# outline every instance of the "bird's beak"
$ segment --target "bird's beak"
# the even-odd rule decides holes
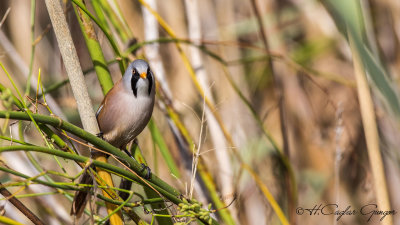
[[[142,79],[146,79],[147,77],[147,73],[145,72],[143,73],[141,73],[140,76]]]

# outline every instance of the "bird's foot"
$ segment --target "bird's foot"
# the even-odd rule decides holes
[[[102,139],[103,141],[104,139],[104,135],[103,137],[104,133],[102,132],[98,132],[100,133],[96,134],[96,136]]]
[[[146,175],[143,177],[147,180],[149,180],[151,177],[151,169],[143,163],[141,163],[142,167],[141,171],[140,172],[146,171]]]
[[[123,151],[131,158],[135,160],[136,160],[129,151],[128,151],[124,148],[123,147]]]
[[[146,175],[143,177],[147,180],[149,180],[151,177],[151,169],[143,163],[141,163],[142,167],[141,171],[140,172],[146,171]],[[137,159],[134,158],[131,153],[124,148],[123,147],[123,151],[131,158],[138,162]]]

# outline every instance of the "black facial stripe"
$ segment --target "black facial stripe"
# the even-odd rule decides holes
[[[148,70],[147,74],[147,78],[149,81],[148,94],[150,95],[152,89],[153,81],[153,77],[152,73]]]
[[[136,86],[139,79],[139,77],[138,77],[134,75],[133,75],[131,79],[131,88],[135,97],[137,97],[137,86]]]

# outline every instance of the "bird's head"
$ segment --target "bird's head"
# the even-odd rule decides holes
[[[153,92],[155,87],[154,82],[154,77],[149,65],[145,60],[138,59],[130,63],[123,77],[123,81],[124,87],[132,92],[135,97],[142,96],[149,96]]]

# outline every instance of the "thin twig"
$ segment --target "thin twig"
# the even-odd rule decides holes
[[[254,12],[256,16],[259,27],[260,35],[264,45],[266,53],[269,57],[267,59],[269,71],[272,78],[276,86],[274,89],[275,98],[279,101],[279,105],[280,125],[281,129],[283,144],[283,154],[290,160],[290,154],[288,133],[288,129],[286,116],[285,101],[285,97],[283,88],[282,79],[278,77],[274,70],[274,66],[272,60],[268,41],[267,36],[265,32],[262,18],[258,8],[256,0],[251,0],[251,4]],[[295,225],[295,216],[296,218],[295,209],[295,201],[293,191],[293,183],[290,182],[294,179],[290,179],[291,173],[285,170],[285,181],[287,188],[286,190],[288,198],[289,217],[291,224]]]
[[[5,53],[6,52],[10,59],[19,70],[21,72],[25,79],[27,79],[29,74],[29,68],[26,64],[25,62],[4,33],[0,28],[0,44],[4,49]],[[66,120],[66,117],[61,109],[58,104],[50,94],[47,94],[46,97],[47,97],[47,101],[49,105],[53,110],[55,114],[62,118],[64,120]],[[31,83],[32,90],[36,91],[37,83],[37,77],[34,75],[32,75],[30,85]]]
[[[44,223],[31,211],[20,201],[12,194],[5,188],[4,188],[2,183],[0,181],[0,193],[19,210],[23,214],[29,219],[36,225],[43,225],[46,223]]]
[[[159,192],[153,187],[143,178],[136,173],[136,172],[131,169],[115,156],[107,152],[95,147],[80,141],[63,133],[61,133],[65,136],[69,139],[70,139],[82,145],[92,149],[96,151],[100,152],[103,154],[108,155],[110,156],[124,167],[129,171],[134,174],[140,179],[150,188],[154,191],[162,198],[164,198],[161,194],[160,192]]]
[[[9,7],[6,11],[1,21],[0,22],[0,28],[1,28],[7,18],[9,13],[10,13],[11,9],[11,7]]]
[[[192,198],[193,194],[195,180],[197,168],[198,160],[200,155],[202,140],[202,136],[204,124],[205,114],[205,100],[203,100],[203,110],[202,114],[201,121],[199,136],[198,144],[197,149],[196,151],[193,151],[192,170],[190,187],[189,194],[190,199]],[[205,99],[204,97],[203,99]]]
[[[336,115],[337,120],[336,124],[335,133],[335,150],[334,171],[334,191],[336,195],[335,198],[335,203],[339,205],[340,205],[340,165],[342,158],[342,149],[340,145],[340,140],[342,139],[343,129],[343,108],[341,104],[339,103],[337,108]],[[338,223],[337,219],[333,216],[333,225],[337,225]]]
[[[217,161],[218,171],[226,171],[226,173],[221,173],[216,177],[221,185],[221,195],[227,195],[234,192],[233,181],[233,174],[234,172],[230,158],[230,152],[222,150],[234,146],[228,146],[228,143],[225,141],[223,132],[215,117],[208,106],[204,108],[208,129],[213,145],[217,150],[213,152]],[[215,102],[211,92],[211,88],[208,80],[213,79],[207,71],[202,56],[202,52],[200,48],[192,45],[189,49],[191,59],[192,67],[195,68],[196,75],[200,85],[203,89],[205,94],[213,104]],[[199,0],[187,0],[185,3],[188,26],[189,38],[192,40],[201,40],[202,34],[199,5]],[[236,220],[237,211],[234,205],[228,209]],[[200,45],[200,41],[193,41],[194,45]],[[225,199],[225,204],[229,204],[229,199]],[[205,123],[204,117],[201,124]]]

